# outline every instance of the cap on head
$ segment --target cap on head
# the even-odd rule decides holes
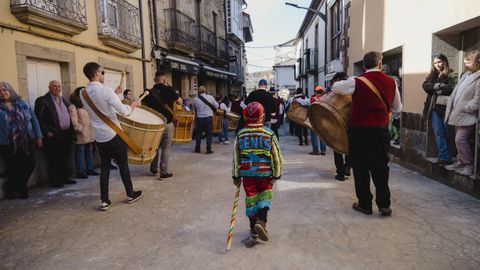
[[[274,87],[270,87],[269,92],[272,94],[274,94],[276,91]]]
[[[263,86],[261,85],[265,86],[269,84],[268,83],[265,79],[261,79],[258,84],[259,86]]]
[[[263,119],[265,115],[264,108],[259,102],[252,102],[247,105],[243,112],[244,114],[247,118],[247,126],[254,126],[259,125],[259,126],[263,125]]]
[[[313,89],[317,92],[319,92],[324,90],[322,86],[318,85]]]

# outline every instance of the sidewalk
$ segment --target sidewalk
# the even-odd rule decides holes
[[[355,199],[352,177],[344,182],[334,180],[333,152],[328,148],[326,156],[310,156],[311,146],[298,146],[295,136],[283,135],[280,140],[286,164],[283,176],[274,187],[273,209],[270,213],[268,227],[271,241],[247,249],[240,241],[249,236],[248,221],[244,214],[244,194],[242,190],[232,250],[225,254],[226,239],[235,189],[231,180],[231,161],[232,145],[214,145],[212,155],[193,153],[193,145],[174,146],[170,163],[174,177],[162,181],[147,175],[148,166],[131,166],[135,187],[145,192],[144,197],[133,205],[124,204],[125,197],[118,171],[112,171],[110,193],[113,204],[108,212],[98,212],[99,200],[98,177],[94,177],[67,188],[58,190],[46,189],[34,190],[29,200],[0,201],[0,269],[252,269],[480,269],[480,201],[399,166],[391,163],[392,217],[381,217],[374,207],[374,216],[367,216],[354,211],[351,206]]]

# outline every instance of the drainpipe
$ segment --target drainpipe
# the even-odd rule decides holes
[[[229,49],[228,30],[227,20],[226,16],[227,14],[227,10],[226,0],[223,1],[224,17],[225,36],[226,43],[226,47],[228,55],[230,58]],[[230,93],[231,91],[231,82],[228,83],[227,93]],[[227,60],[228,61],[227,63],[228,71],[230,71],[230,66],[229,57]]]
[[[142,46],[141,50],[142,56],[142,63],[143,83],[143,89],[147,89],[146,72],[145,52],[144,32],[143,14],[143,10],[142,3],[143,0],[139,0],[140,21],[141,41]]]
[[[325,13],[326,21],[324,22],[325,26],[325,36],[324,47],[325,45],[324,52],[324,87],[328,86],[326,84],[327,66],[327,42],[328,34],[327,36],[328,24],[327,25],[328,17],[328,4],[326,0],[325,3]]]

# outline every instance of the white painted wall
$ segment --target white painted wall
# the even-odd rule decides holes
[[[295,89],[297,83],[295,80],[295,66],[276,66],[274,67],[275,87],[277,90],[285,88],[291,89]]]

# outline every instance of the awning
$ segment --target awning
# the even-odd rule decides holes
[[[170,69],[182,72],[189,73],[194,73],[194,74],[198,73],[199,68],[199,64],[195,62],[191,61],[181,58],[169,55],[164,58],[167,60],[165,64]]]
[[[332,72],[327,74],[326,73],[325,80],[325,81],[329,81],[334,77],[337,72]]]
[[[206,66],[203,66],[206,76],[210,77],[215,78],[226,80],[235,80],[236,78],[236,74],[231,72]]]

